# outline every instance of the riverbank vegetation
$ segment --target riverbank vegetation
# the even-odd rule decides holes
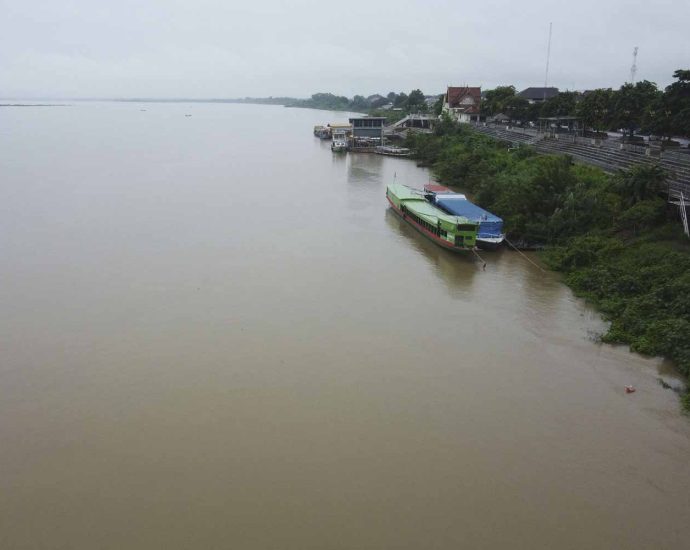
[[[683,374],[690,375],[690,243],[682,232],[677,208],[664,201],[666,174],[656,165],[640,165],[611,176],[594,167],[576,164],[566,155],[537,155],[531,147],[511,147],[446,119],[439,124],[434,134],[411,134],[404,145],[413,149],[419,163],[431,167],[441,184],[458,187],[471,194],[477,203],[504,218],[510,241],[544,247],[543,258],[548,266],[563,273],[567,284],[578,294],[596,305],[611,323],[603,341],[628,344],[632,350],[649,355],[661,355],[673,360]],[[690,410],[690,394],[685,394],[684,404]]]

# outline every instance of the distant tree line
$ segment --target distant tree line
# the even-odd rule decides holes
[[[435,109],[433,104],[430,109],[427,103],[427,96],[418,88],[407,93],[403,92],[390,92],[386,95],[374,94],[367,97],[356,95],[351,99],[345,96],[340,96],[329,93],[317,93],[306,99],[296,99],[286,102],[286,107],[299,107],[341,111],[350,111],[371,113],[376,112],[394,111],[398,115],[390,114],[390,118],[395,118],[410,113],[425,113]]]
[[[668,140],[673,136],[690,136],[690,70],[676,70],[674,74],[675,81],[663,90],[659,90],[655,83],[645,80],[634,84],[626,83],[617,90],[610,89],[597,89],[585,92],[563,92],[543,102],[530,104],[527,100],[519,96],[513,86],[501,86],[485,92],[482,104],[482,115],[491,116],[501,113],[517,122],[535,121],[541,117],[564,116],[579,116],[586,127],[595,131],[617,130],[622,128],[630,137],[637,131],[657,136]]]

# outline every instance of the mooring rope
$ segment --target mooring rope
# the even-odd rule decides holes
[[[479,254],[476,249],[477,248],[473,248],[472,251],[483,264],[483,269],[485,269],[487,264],[486,263],[486,262]]]
[[[504,240],[516,251],[525,259],[533,265],[543,272],[545,272],[545,270],[526,255],[514,245],[510,241],[507,237],[504,236]]]

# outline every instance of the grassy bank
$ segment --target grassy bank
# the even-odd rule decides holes
[[[503,217],[510,240],[546,247],[542,257],[551,268],[564,273],[566,283],[578,294],[597,306],[612,325],[602,339],[607,342],[629,344],[632,350],[645,354],[664,356],[673,360],[682,374],[690,375],[690,241],[683,235],[676,208],[668,205],[660,194],[665,187],[666,174],[659,167],[644,165],[611,176],[594,167],[574,164],[570,157],[562,155],[538,155],[529,147],[511,147],[446,120],[440,124],[434,135],[415,134],[407,139],[406,145],[415,151],[418,162],[430,166],[440,183],[459,187],[471,193],[476,203]],[[690,392],[682,396],[685,409],[690,411]]]

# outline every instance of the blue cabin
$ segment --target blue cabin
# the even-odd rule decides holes
[[[465,217],[472,221],[479,223],[478,238],[498,238],[503,237],[503,220],[499,217],[489,212],[469,201],[463,194],[447,193],[433,195],[433,202],[442,209],[451,214]]]

